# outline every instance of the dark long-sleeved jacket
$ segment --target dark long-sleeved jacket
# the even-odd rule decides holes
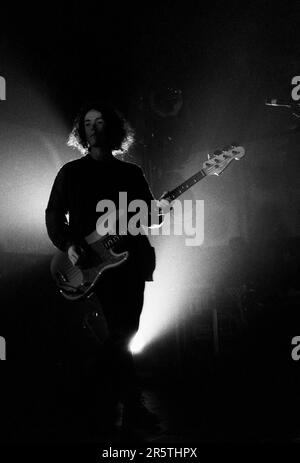
[[[153,197],[152,193],[141,169],[135,164],[118,160],[114,158],[108,162],[96,161],[88,154],[82,158],[66,163],[59,171],[54,182],[46,210],[46,225],[49,237],[56,247],[65,252],[71,244],[79,244],[83,242],[84,238],[95,230],[97,221],[100,215],[96,210],[97,203],[103,199],[112,200],[118,207],[119,197],[119,192],[127,192],[128,204],[135,199],[141,199],[146,202],[150,210]],[[155,259],[154,251],[146,235],[139,235],[130,237],[128,249],[141,269],[147,267],[147,263],[152,259],[152,269]],[[149,272],[145,270],[145,279],[151,279]]]

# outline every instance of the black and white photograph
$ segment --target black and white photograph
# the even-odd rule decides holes
[[[1,4],[0,52],[0,456],[25,445],[27,449],[68,447],[84,461],[141,461],[166,459],[199,461],[222,445],[295,446],[300,442],[300,181],[300,3],[296,1],[219,2],[213,1],[108,2],[92,1]]]

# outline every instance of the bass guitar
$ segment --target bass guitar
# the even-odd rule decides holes
[[[65,298],[73,301],[88,297],[92,294],[95,286],[105,271],[121,265],[128,259],[129,255],[128,251],[117,253],[113,250],[115,245],[125,238],[124,235],[110,234],[109,233],[101,237],[96,230],[85,238],[88,250],[87,255],[83,262],[78,261],[78,265],[73,266],[68,257],[67,252],[57,251],[53,257],[51,263],[51,274],[61,293]],[[202,169],[190,177],[185,181],[171,191],[164,194],[163,198],[170,202],[170,203],[198,182],[207,176],[212,175],[220,175],[229,165],[232,161],[241,159],[245,154],[245,149],[241,146],[234,144],[214,152],[203,164]]]

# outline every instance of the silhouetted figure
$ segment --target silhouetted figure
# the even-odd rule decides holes
[[[118,208],[119,192],[126,192],[128,204],[135,199],[144,200],[150,209],[153,196],[141,169],[135,164],[119,160],[114,155],[114,151],[126,151],[133,134],[129,125],[117,111],[105,104],[92,103],[81,110],[75,121],[74,127],[69,139],[69,144],[85,154],[82,158],[69,162],[61,168],[54,182],[46,211],[46,223],[49,236],[53,243],[61,250],[66,252],[74,266],[79,265],[88,253],[85,238],[96,229],[96,223],[100,215],[96,210],[96,206],[100,200],[111,200]],[[115,246],[114,251],[129,250],[129,259],[120,266],[104,272],[95,291],[106,319],[109,335],[105,342],[100,338],[103,332],[95,298],[88,311],[77,311],[72,329],[74,333],[73,342],[75,365],[80,356],[83,375],[87,373],[90,378],[88,389],[92,386],[96,396],[98,384],[106,384],[107,400],[112,396],[124,404],[123,419],[123,426],[141,427],[154,424],[155,420],[142,403],[142,397],[134,367],[132,355],[128,347],[129,342],[138,329],[143,303],[145,281],[152,280],[152,274],[155,267],[155,254],[146,235],[141,234],[134,236],[128,234],[123,245]],[[157,210],[163,211],[168,205],[167,200],[157,201]],[[93,404],[93,397],[87,397],[87,403]],[[158,226],[161,218],[154,225]]]

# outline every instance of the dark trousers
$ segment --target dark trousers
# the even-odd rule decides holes
[[[102,308],[107,325],[108,331],[108,336],[103,346],[105,360],[110,377],[114,384],[114,389],[123,401],[129,400],[135,396],[138,392],[139,388],[134,366],[132,354],[129,350],[129,343],[137,331],[139,326],[140,315],[143,307],[145,282],[140,275],[138,269],[130,261],[117,268],[109,270],[103,275],[103,279],[97,288],[96,294]]]
[[[128,261],[121,266],[107,270],[103,274],[98,284],[94,295],[86,301],[77,304],[77,310],[74,315],[69,329],[70,333],[69,354],[71,369],[79,375],[86,390],[95,393],[100,389],[111,398],[124,402],[132,400],[139,396],[139,386],[132,355],[128,347],[130,341],[138,329],[140,316],[143,306],[145,282],[132,262]]]

